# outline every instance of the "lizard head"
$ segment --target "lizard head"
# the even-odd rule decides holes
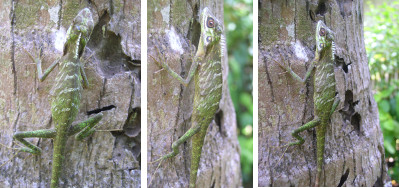
[[[316,45],[317,53],[319,54],[325,49],[332,47],[334,42],[334,32],[331,30],[320,20],[317,24],[316,35]]]
[[[64,54],[69,50],[68,47],[72,45],[76,45],[77,46],[73,46],[74,50],[77,50],[75,56],[78,57],[83,53],[83,49],[84,49],[89,39],[94,26],[94,24],[91,11],[87,8],[82,9],[74,19],[72,24],[69,28],[67,32],[67,40],[64,47]]]
[[[222,37],[223,29],[222,25],[210,11],[206,6],[202,11],[200,20],[201,26],[201,33],[200,44],[198,48],[200,50],[198,51],[200,56],[202,52],[203,53],[205,53],[206,49],[214,44],[218,43]],[[201,50],[201,45],[203,45],[203,47]]]

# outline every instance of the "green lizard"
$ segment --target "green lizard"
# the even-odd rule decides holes
[[[304,139],[298,135],[301,132],[316,127],[317,145],[317,171],[316,175],[315,186],[319,186],[324,160],[325,136],[327,126],[330,122],[330,118],[339,103],[339,98],[335,97],[336,91],[336,84],[334,70],[334,57],[335,53],[334,34],[322,21],[318,21],[315,35],[316,39],[316,46],[315,57],[312,62],[310,67],[306,73],[304,79],[300,78],[296,73],[294,73],[290,67],[284,66],[277,62],[276,63],[288,72],[293,78],[302,83],[306,82],[306,81],[314,70],[314,92],[313,96],[314,106],[314,119],[302,126],[292,132],[292,136],[300,141],[289,143],[287,148],[294,145],[301,145],[304,143]]]
[[[204,8],[201,14],[200,21],[201,29],[200,38],[197,51],[195,55],[188,75],[186,79],[184,79],[178,74],[173,71],[166,63],[162,62],[160,63],[152,57],[156,62],[172,76],[185,86],[189,84],[190,80],[194,77],[195,90],[192,115],[191,120],[191,128],[180,138],[171,145],[173,151],[153,162],[161,161],[176,156],[179,152],[179,146],[192,137],[192,141],[190,181],[190,187],[195,187],[201,154],[205,136],[209,125],[213,119],[215,114],[219,107],[219,103],[222,95],[222,87],[223,83],[222,72],[222,67],[221,63],[223,55],[222,56],[224,45],[223,28],[221,24],[211,12],[208,8]]]
[[[53,89],[54,93],[53,98],[51,103],[52,121],[55,126],[55,129],[40,130],[24,132],[16,132],[13,137],[27,147],[19,148],[19,151],[28,152],[34,154],[41,154],[41,149],[24,139],[33,137],[44,138],[50,138],[55,139],[54,145],[52,165],[51,187],[58,187],[63,162],[66,143],[68,137],[78,133],[75,137],[77,140],[81,140],[90,135],[95,131],[94,126],[101,120],[103,115],[100,113],[95,116],[77,124],[72,124],[78,114],[81,98],[82,86],[87,89],[88,85],[88,81],[86,77],[82,63],[80,62],[80,58],[89,39],[94,25],[91,12],[87,7],[79,12],[73,21],[67,32],[67,39],[64,45],[63,57],[56,61],[42,74],[41,61],[40,57],[34,58],[27,52],[30,58],[37,64],[38,76],[40,81],[44,81],[50,72],[54,69],[56,65],[60,64],[60,70],[57,75]]]

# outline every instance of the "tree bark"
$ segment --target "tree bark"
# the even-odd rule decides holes
[[[102,111],[104,116],[98,125],[97,132],[82,142],[77,141],[72,137],[68,139],[63,168],[60,179],[61,187],[140,187],[140,113],[141,109],[140,104],[140,6],[135,6],[141,2],[137,0],[127,1],[117,0],[82,1],[78,0],[64,1],[22,1],[12,0],[2,2],[0,22],[1,26],[0,41],[1,49],[0,54],[0,143],[12,148],[20,148],[21,144],[13,141],[13,134],[17,131],[29,131],[54,128],[52,124],[50,105],[51,96],[50,92],[58,71],[57,66],[44,82],[38,82],[36,65],[21,48],[24,48],[34,56],[40,47],[42,51],[42,64],[44,70],[56,59],[62,56],[63,41],[61,39],[79,11],[86,7],[92,11],[95,27],[89,42],[86,47],[83,59],[87,59],[85,70],[89,83],[89,87],[83,91],[80,110],[75,122],[87,119],[90,111]],[[49,187],[50,183],[53,146],[53,140],[47,139],[30,138],[27,139],[42,149],[42,154],[37,156],[0,146],[0,164],[6,163],[0,169],[0,187]]]
[[[363,4],[362,0],[346,1],[319,1],[315,0],[287,1],[280,1],[260,0],[259,7],[259,131],[259,186],[314,186],[316,173],[316,138],[314,129],[300,133],[306,141],[303,145],[290,147],[284,155],[285,144],[295,140],[290,133],[295,129],[308,122],[314,117],[313,110],[313,86],[312,77],[303,85],[297,82],[287,73],[278,66],[273,60],[283,63],[282,58],[302,78],[314,57],[315,45],[315,28],[318,20],[323,20],[329,28],[335,32],[336,55],[335,77],[337,82],[337,91],[341,101],[331,118],[331,123],[327,128],[324,165],[320,185],[325,186],[382,186],[388,182],[387,169],[384,157],[383,139],[379,124],[377,106],[374,100],[371,85],[363,34]]]
[[[200,32],[199,16],[202,9],[207,6],[219,20],[223,22],[223,1],[148,1],[148,20],[148,93],[148,162],[153,161],[170,152],[172,143],[184,134],[191,126],[191,118],[194,90],[193,80],[188,87],[182,86],[179,82],[158,66],[151,57],[161,61],[164,56],[167,64],[176,72],[186,78],[199,40]],[[222,62],[223,72],[223,93],[219,111],[209,127],[202,152],[197,182],[197,187],[239,187],[241,183],[240,160],[240,152],[237,137],[235,111],[229,93],[227,83],[228,66],[226,57]],[[148,164],[148,183],[150,187],[188,187],[191,156],[191,140],[179,147],[180,153],[173,158],[163,161],[157,170],[158,163]],[[162,54],[156,53],[157,47]]]

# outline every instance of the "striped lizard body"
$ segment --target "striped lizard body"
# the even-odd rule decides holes
[[[193,127],[199,126],[200,128],[199,132],[192,137],[192,147],[190,179],[190,187],[195,187],[196,177],[197,179],[197,173],[199,166],[200,158],[205,136],[208,128],[216,113],[219,108],[219,103],[222,96],[222,88],[223,82],[221,61],[222,55],[221,48],[222,44],[218,43],[208,48],[208,52],[198,66],[197,72],[199,73],[194,75],[195,91],[193,109],[191,123]]]
[[[52,116],[54,120],[55,129],[57,133],[55,138],[54,147],[53,158],[52,177],[58,177],[60,176],[66,143],[68,136],[68,130],[72,124],[79,110],[81,95],[82,87],[81,80],[78,74],[80,73],[79,69],[80,63],[78,60],[69,60],[69,58],[64,59],[66,60],[61,60],[60,69],[56,79],[56,83],[55,88],[54,95],[51,106]],[[55,186],[58,185],[58,178],[52,178],[51,184]]]
[[[40,58],[34,58],[28,53],[29,56],[36,62],[37,66],[38,74],[40,81],[44,81],[50,72],[54,69],[56,65],[61,65],[57,75],[53,89],[53,96],[51,104],[52,119],[55,129],[51,129],[23,132],[16,132],[13,137],[26,146],[26,148],[19,148],[20,151],[28,152],[34,154],[41,154],[41,149],[24,139],[33,137],[44,138],[54,138],[54,145],[51,182],[50,187],[58,187],[62,169],[63,161],[65,157],[65,148],[68,137],[78,133],[75,137],[78,141],[92,134],[95,130],[95,125],[101,120],[103,115],[100,113],[91,118],[76,124],[73,123],[79,111],[82,89],[88,87],[88,82],[80,58],[89,39],[94,25],[91,12],[87,7],[79,12],[73,21],[67,32],[67,39],[64,45],[64,52],[62,57],[54,62],[43,74],[42,71]]]
[[[192,150],[189,187],[195,187],[201,154],[205,136],[208,128],[215,115],[216,112],[219,108],[219,103],[221,99],[223,82],[221,61],[223,56],[224,42],[223,29],[222,25],[210,11],[206,6],[202,11],[200,17],[201,33],[197,51],[192,64],[187,78],[183,79],[180,75],[176,73],[164,62],[159,62],[151,56],[156,63],[157,63],[172,76],[185,86],[187,85],[194,76],[195,93],[194,95],[193,110],[191,118],[191,128],[182,136],[172,144],[172,152],[169,153],[163,156],[154,162],[161,161],[176,156],[179,151],[179,146],[192,137]]]
[[[317,171],[315,181],[315,187],[319,186],[321,177],[324,160],[325,138],[326,131],[329,124],[331,116],[341,100],[336,96],[336,84],[334,70],[334,62],[335,48],[333,32],[322,21],[318,21],[315,34],[316,42],[316,46],[315,57],[305,75],[304,79],[300,78],[297,74],[293,72],[291,68],[282,65],[276,61],[277,64],[288,72],[293,78],[302,83],[306,82],[306,81],[314,70],[314,91],[313,95],[314,107],[314,119],[298,128],[293,130],[292,134],[298,141],[290,143],[286,146],[301,145],[304,143],[304,139],[298,134],[301,132],[316,127],[317,147]]]

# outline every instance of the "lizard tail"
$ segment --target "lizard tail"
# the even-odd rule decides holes
[[[209,124],[207,125],[202,125],[200,131],[192,137],[192,145],[191,162],[189,187],[192,188],[193,188],[196,186],[197,174],[199,166],[200,159],[203,145],[204,144],[204,140]]]
[[[61,172],[63,162],[64,158],[64,152],[66,144],[67,138],[67,131],[57,131],[57,134],[54,143],[53,160],[52,167],[51,186],[49,187],[54,188],[58,187],[60,174]]]
[[[328,121],[322,121],[320,125],[315,129],[318,129],[316,135],[317,133],[317,170],[315,183],[315,187],[319,187],[321,175],[322,175],[322,171],[324,160],[325,141],[325,134]]]

